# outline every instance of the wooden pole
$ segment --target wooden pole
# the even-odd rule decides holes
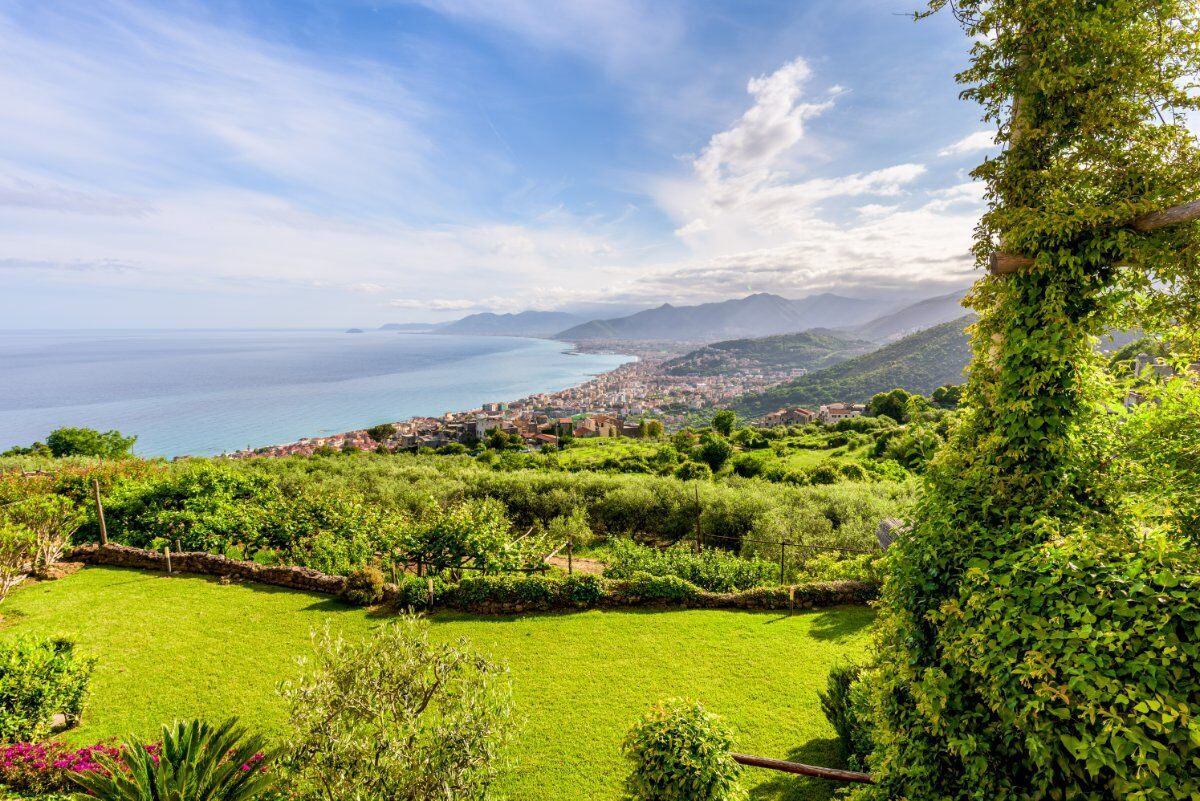
[[[702,553],[701,509],[699,495],[698,485],[694,485],[695,497],[696,516],[695,523],[695,547],[696,553]]]
[[[785,542],[781,540],[780,549],[781,547],[780,558],[780,578],[779,582],[782,587],[785,582],[784,578],[785,572],[785,566],[786,544]]]
[[[177,538],[175,541],[175,550],[177,553],[182,552],[181,541]]]
[[[793,774],[809,776],[829,780],[873,784],[874,780],[869,774],[797,763],[754,756],[736,753],[731,753],[731,758],[740,765],[763,768]]]
[[[104,513],[101,499],[98,479],[93,478],[92,483],[93,487],[94,499],[100,532],[100,542],[102,547],[107,546],[108,542]]]
[[[164,547],[164,552],[166,563],[166,572],[171,575],[172,572],[171,555],[171,551],[169,547]]]
[[[428,611],[432,611],[434,606],[434,582],[432,577],[427,578],[427,607]]]
[[[568,540],[567,547],[568,575],[573,575],[573,544],[571,540]]]
[[[1200,200],[1195,200],[1159,211],[1141,215],[1130,221],[1127,225],[1137,231],[1144,233],[1153,231],[1160,228],[1200,220]],[[1034,263],[1034,259],[1021,255],[1001,251],[991,254],[989,268],[991,273],[999,275],[1011,274]]]

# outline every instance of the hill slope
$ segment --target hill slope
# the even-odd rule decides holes
[[[793,301],[773,294],[761,293],[739,299],[693,306],[674,306],[667,304],[624,317],[604,320],[594,320],[558,333],[554,338],[575,341],[602,340],[641,340],[709,342],[739,338],[768,336],[814,328],[851,325],[867,322],[889,306],[886,301],[853,299],[827,293]]]
[[[457,321],[438,327],[435,333],[444,334],[517,336],[534,337],[549,337],[566,327],[576,325],[585,318],[563,312],[525,311],[520,313],[498,314],[487,312],[469,315]]]
[[[747,415],[758,416],[785,406],[796,405],[811,407],[835,401],[864,402],[876,393],[901,387],[910,391],[925,394],[944,384],[964,381],[963,371],[970,359],[968,340],[962,329],[974,319],[971,314],[913,334],[877,350],[776,386],[760,394],[744,396],[734,403],[734,408]]]
[[[664,363],[661,368],[670,375],[718,375],[737,369],[783,370],[800,368],[814,370],[827,367],[868,351],[876,347],[869,342],[826,329],[814,329],[807,331],[760,338],[728,340],[711,344]]]
[[[965,289],[951,293],[923,300],[860,325],[844,327],[845,334],[876,342],[886,342],[962,317],[965,311],[961,303],[966,293]]]

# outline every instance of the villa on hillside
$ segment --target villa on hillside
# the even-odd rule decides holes
[[[866,405],[839,402],[820,406],[817,415],[817,419],[824,423],[831,424],[847,419],[858,417],[864,414],[866,410]]]
[[[811,423],[817,414],[803,407],[793,407],[780,409],[765,416],[762,424],[766,426],[789,425],[801,425]]]

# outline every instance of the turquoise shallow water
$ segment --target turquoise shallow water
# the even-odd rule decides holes
[[[135,451],[145,456],[209,455],[353,429],[418,415],[433,415],[565,388],[630,360],[626,356],[567,353],[569,346],[560,342],[520,338],[451,336],[374,331],[361,334],[312,330],[248,331],[76,331],[0,332],[0,449],[41,439],[58,426],[84,426],[139,435]]]

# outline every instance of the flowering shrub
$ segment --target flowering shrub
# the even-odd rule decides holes
[[[109,743],[100,743],[79,748],[72,747],[60,742],[16,743],[4,747],[0,752],[0,783],[14,790],[38,794],[72,789],[73,785],[67,774],[96,771],[102,769],[97,759],[101,753],[115,759],[119,757],[120,749]]]

